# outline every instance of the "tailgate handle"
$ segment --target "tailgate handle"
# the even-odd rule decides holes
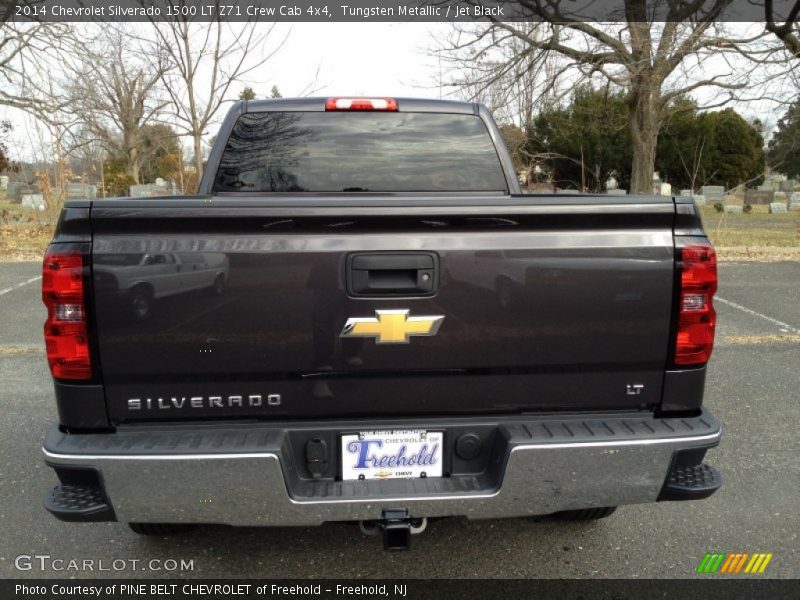
[[[436,255],[432,253],[381,253],[379,254],[355,254],[350,256],[347,265],[347,276],[348,292],[354,296],[433,295],[438,280]]]

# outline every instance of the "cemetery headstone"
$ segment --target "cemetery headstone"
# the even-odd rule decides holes
[[[774,198],[774,191],[750,190],[746,190],[744,202],[751,205],[767,205],[773,202]]]

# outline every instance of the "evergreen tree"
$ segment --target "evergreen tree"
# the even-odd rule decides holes
[[[778,121],[777,130],[769,143],[767,158],[769,166],[774,170],[794,179],[800,177],[800,99],[790,106],[782,118]]]
[[[240,92],[239,97],[240,100],[249,101],[256,99],[256,94],[251,86],[247,86]]]

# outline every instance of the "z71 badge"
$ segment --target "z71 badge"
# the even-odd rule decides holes
[[[357,318],[349,318],[339,336],[343,338],[362,337],[371,337],[375,339],[376,344],[408,344],[410,336],[435,336],[445,316],[409,316],[409,310],[403,309],[401,310],[375,310],[375,317]]]

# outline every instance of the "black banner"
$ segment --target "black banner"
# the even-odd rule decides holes
[[[765,0],[701,0],[693,2],[676,2],[672,0],[648,0],[633,2],[629,0],[268,0],[3,0],[0,9],[0,21],[83,22],[101,21],[126,22],[169,21],[180,20],[203,21],[325,22],[465,22],[478,20],[517,21],[625,21],[628,9],[635,4],[635,14],[650,22],[701,20],[741,22],[765,21]],[[772,0],[771,13],[776,22],[782,22],[790,12],[795,0]]]
[[[689,580],[321,580],[160,580],[115,580],[109,579],[87,580],[0,580],[0,598],[39,600],[127,600],[136,599],[159,600],[251,600],[301,598],[316,598],[321,600],[386,598],[392,600],[463,600],[501,598],[505,600],[624,600],[641,598],[687,600],[698,598],[705,600],[762,599],[776,600],[800,597],[800,582],[796,580],[772,580],[750,577],[735,577],[717,579],[700,577]]]

